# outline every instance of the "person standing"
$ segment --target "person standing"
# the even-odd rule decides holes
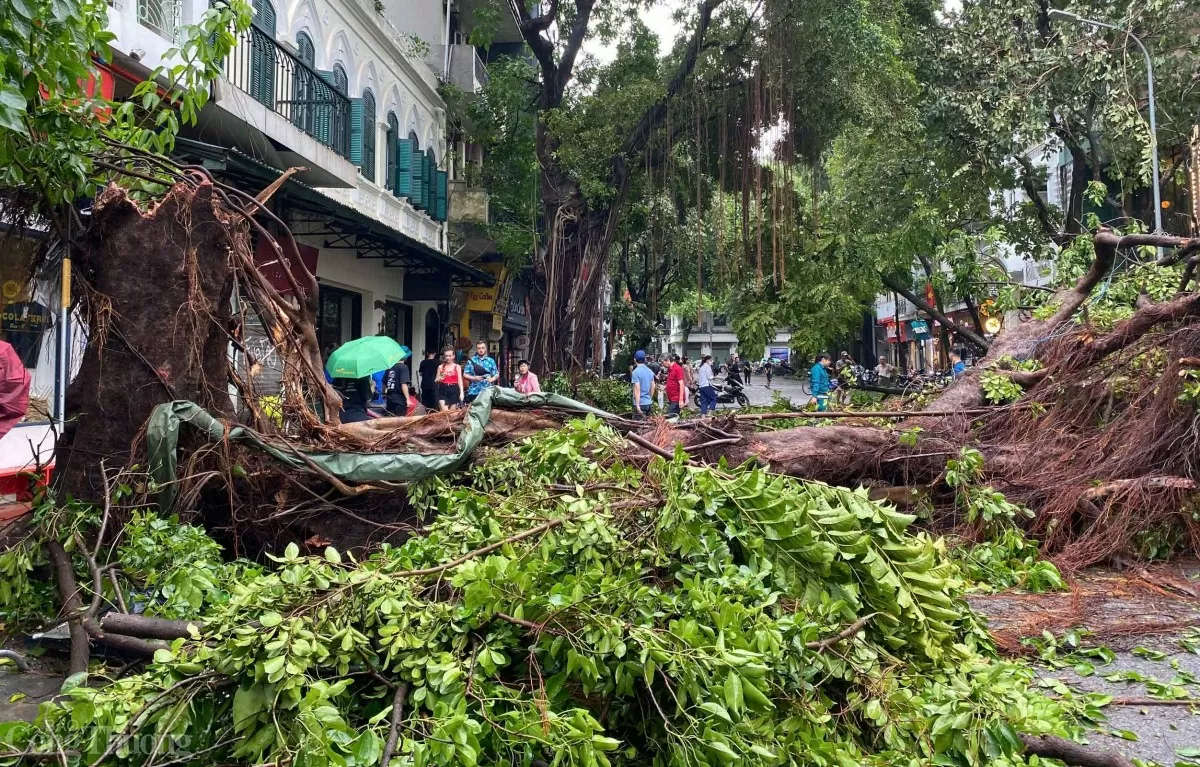
[[[332,383],[342,398],[340,418],[342,424],[361,422],[369,420],[368,407],[373,398],[372,388],[373,384],[372,376],[368,375],[360,378],[335,378]]]
[[[832,387],[831,380],[828,370],[831,364],[831,356],[826,353],[821,353],[816,359],[810,373],[810,384],[812,394],[817,401],[818,411],[825,411],[827,407],[828,396]]]
[[[750,361],[747,359],[742,361],[742,369],[745,376],[745,382],[748,387],[751,383],[753,370]]]
[[[634,420],[641,420],[649,415],[655,390],[655,375],[646,364],[646,353],[642,350],[636,350],[634,357],[636,365],[631,375],[633,414]]]
[[[679,363],[679,356],[671,353],[668,357],[668,366],[665,387],[666,398],[668,402],[667,416],[676,416],[680,414],[683,403],[683,395],[685,376],[682,367]]]
[[[701,417],[716,410],[717,395],[712,383],[713,376],[712,359],[711,355],[703,355],[699,369],[697,373],[697,379],[700,411]]]
[[[437,391],[439,409],[443,411],[457,407],[464,401],[464,387],[462,369],[455,361],[455,353],[453,349],[448,347],[443,352],[443,361],[436,371]]]
[[[425,358],[421,362],[418,369],[422,403],[428,411],[432,412],[438,408],[437,387],[437,371],[439,366],[435,350],[427,349],[425,353]]]
[[[770,389],[772,384],[773,372],[774,365],[769,361],[767,365],[765,370],[766,382],[766,388]]]
[[[403,355],[399,361],[385,372],[382,388],[385,400],[385,411],[392,416],[404,416],[408,415],[411,384],[411,372],[406,362],[411,356],[411,351],[405,346],[401,346]]]
[[[476,346],[476,354],[464,364],[463,377],[470,383],[466,393],[466,402],[470,403],[485,389],[494,386],[499,377],[497,362],[488,353],[488,344],[484,341],[479,341]]]
[[[681,364],[684,374],[684,387],[682,399],[682,405],[685,409],[690,405],[692,389],[695,387],[695,372],[688,357],[682,357]]]
[[[965,373],[966,366],[959,353],[952,351],[950,354],[950,358],[952,365],[951,369],[953,378],[956,379]]]
[[[521,394],[527,395],[541,392],[540,385],[537,375],[530,370],[530,363],[523,359],[518,362],[518,375],[514,383],[514,388]]]

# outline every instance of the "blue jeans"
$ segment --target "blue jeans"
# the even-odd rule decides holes
[[[717,396],[715,388],[711,386],[699,387],[699,406],[701,415],[705,415],[716,410],[717,402]]]

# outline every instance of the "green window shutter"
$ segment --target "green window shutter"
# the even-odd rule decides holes
[[[395,186],[393,192],[397,197],[411,197],[412,191],[413,142],[409,139],[396,139],[396,147],[395,154],[397,166],[395,177]]]
[[[436,184],[436,196],[434,212],[434,219],[441,222],[447,221],[447,208],[448,172],[439,170],[435,172]]]
[[[363,163],[364,107],[362,98],[350,98],[350,128],[349,137],[350,141],[348,159],[354,164],[361,167]]]
[[[411,180],[411,190],[410,199],[413,205],[420,209],[425,209],[425,185],[424,181],[425,177],[426,154],[418,153],[412,157]]]
[[[436,202],[436,174],[437,164],[433,150],[430,148],[425,151],[426,157],[425,174],[425,208],[431,216],[434,214]]]
[[[323,145],[332,146],[331,130],[333,105],[333,92],[327,84],[332,85],[334,81],[334,72],[327,71],[317,71],[324,84],[315,84],[312,98],[316,103],[309,108],[313,113],[314,135]]]

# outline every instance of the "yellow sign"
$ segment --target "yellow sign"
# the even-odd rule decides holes
[[[987,319],[984,324],[984,328],[986,332],[993,335],[999,332],[1002,327],[1002,322],[1000,318],[992,316]]]
[[[8,301],[14,301],[21,292],[21,285],[15,281],[11,280],[3,283],[2,290],[3,297]]]
[[[504,315],[499,313],[492,313],[492,330],[499,332],[503,330]]]
[[[476,312],[493,312],[496,307],[496,301],[498,293],[503,282],[503,264],[496,263],[492,264],[484,264],[480,266],[481,270],[490,274],[497,280],[492,287],[471,287],[466,290],[466,310]]]

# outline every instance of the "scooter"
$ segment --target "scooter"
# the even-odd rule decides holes
[[[744,387],[736,381],[732,381],[726,380],[724,384],[717,391],[717,404],[736,404],[741,407],[748,407],[750,403],[748,398],[744,393]]]

